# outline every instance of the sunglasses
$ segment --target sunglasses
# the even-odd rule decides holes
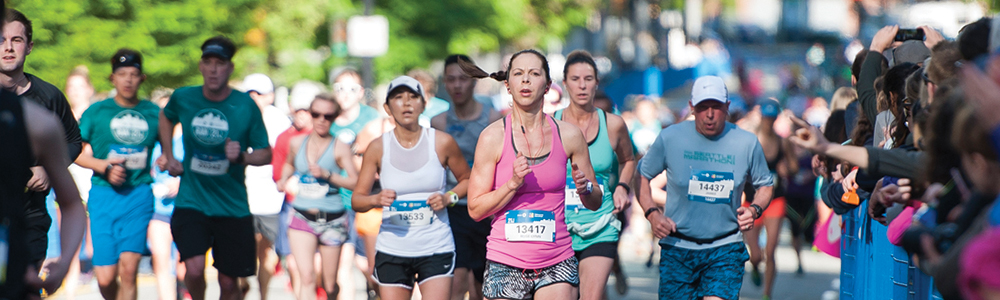
[[[335,114],[322,114],[315,112],[310,112],[311,115],[313,119],[317,119],[321,117],[321,116],[328,121],[332,121],[331,122],[336,118]]]
[[[349,83],[337,83],[335,84],[334,85],[334,91],[337,93],[358,93],[363,90],[363,87],[357,84]]]

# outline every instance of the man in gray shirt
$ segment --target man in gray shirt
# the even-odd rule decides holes
[[[773,180],[760,144],[755,135],[726,122],[729,104],[727,88],[721,78],[712,76],[698,78],[693,87],[691,105],[696,120],[679,123],[662,130],[640,163],[641,184],[639,202],[662,248],[661,253],[659,299],[738,299],[744,273],[744,263],[748,258],[741,231],[749,230],[771,200]],[[649,180],[665,171],[668,179],[666,203],[664,209],[659,207],[652,201]],[[741,192],[746,184],[752,184],[757,191],[754,201],[747,207],[741,207]]]

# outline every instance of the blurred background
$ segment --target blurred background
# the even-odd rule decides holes
[[[108,59],[118,47],[134,48],[146,56],[145,72],[149,76],[141,94],[146,95],[159,86],[172,88],[201,83],[196,63],[200,44],[207,38],[222,33],[239,43],[234,80],[255,72],[269,74],[278,86],[290,86],[303,79],[329,84],[330,76],[343,67],[360,68],[370,89],[414,68],[423,68],[438,76],[442,71],[442,59],[451,53],[468,53],[486,70],[501,70],[509,54],[530,47],[548,54],[555,81],[560,81],[563,57],[574,49],[586,49],[598,57],[602,88],[623,110],[642,97],[654,99],[676,110],[684,107],[691,79],[706,74],[726,77],[737,108],[763,97],[776,97],[799,115],[813,97],[828,98],[838,86],[850,86],[849,68],[854,56],[880,27],[891,23],[907,28],[927,24],[953,39],[960,27],[996,9],[1000,1],[800,0],[476,0],[411,1],[403,0],[168,0],[66,0],[53,2],[14,0],[9,5],[24,12],[34,23],[34,46],[25,70],[66,89],[65,80],[76,66],[86,66],[98,96],[111,90]],[[499,84],[480,84],[480,95],[501,98]],[[437,95],[445,100],[449,96],[440,88]]]

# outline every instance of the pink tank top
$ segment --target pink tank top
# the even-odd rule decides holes
[[[491,233],[488,238],[487,253],[488,260],[523,269],[537,269],[552,266],[573,256],[572,242],[564,220],[565,189],[566,183],[565,176],[568,159],[561,142],[556,124],[550,117],[545,116],[552,130],[552,140],[550,153],[543,161],[530,167],[533,171],[524,178],[524,182],[507,205],[494,215]],[[494,180],[494,191],[507,182],[512,175],[512,165],[517,156],[512,142],[511,118],[509,114],[505,120],[503,153],[496,166]],[[551,224],[554,220],[554,231],[544,224]],[[511,240],[526,239],[528,241],[509,241]],[[513,230],[508,236],[507,228]],[[516,229],[518,234],[513,234]]]

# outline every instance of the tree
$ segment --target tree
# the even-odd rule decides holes
[[[133,48],[143,54],[144,62],[143,70],[147,77],[140,94],[146,94],[157,86],[175,87],[202,83],[196,64],[200,57],[200,46],[208,37],[223,34],[242,46],[243,36],[254,24],[252,10],[265,0],[66,0],[56,4],[44,1],[12,0],[8,6],[24,13],[33,23],[33,51],[27,56],[25,71],[33,74],[62,88],[69,73],[76,65],[86,65],[91,71],[91,78],[97,91],[107,91],[113,88],[107,79],[111,72],[110,58],[119,47]],[[238,50],[236,60],[243,58]],[[237,74],[241,64],[237,62]]]

